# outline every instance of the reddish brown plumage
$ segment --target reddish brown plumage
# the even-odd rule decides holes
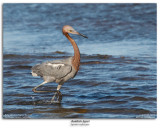
[[[70,37],[68,33],[64,33],[64,34],[71,43],[73,47],[74,51],[74,54],[73,58],[72,63],[76,71],[78,72],[80,64],[80,52],[78,47],[75,41]]]
[[[75,34],[79,35],[85,38],[87,38],[85,35],[81,34],[73,29],[71,26],[67,25],[65,25],[62,30],[63,33],[71,43],[73,47],[74,51],[74,56],[73,57],[72,64],[76,71],[78,72],[80,64],[80,52],[78,47],[75,41],[70,37],[68,33]]]

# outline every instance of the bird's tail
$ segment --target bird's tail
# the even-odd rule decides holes
[[[32,75],[33,76],[35,77],[38,76],[36,73],[32,72],[31,71]]]
[[[31,74],[32,72],[32,76],[36,77],[37,76],[41,76],[40,69],[40,65],[38,64],[34,66],[33,66],[31,70],[32,70]]]

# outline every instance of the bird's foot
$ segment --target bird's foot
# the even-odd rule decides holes
[[[55,92],[53,91],[37,91],[36,88],[34,88],[31,90],[35,93],[39,93],[50,92]]]
[[[51,100],[51,103],[60,103],[62,99],[62,95],[60,91],[58,89],[56,93],[55,91],[55,93]]]
[[[36,93],[36,89],[34,88],[31,90],[35,93]]]

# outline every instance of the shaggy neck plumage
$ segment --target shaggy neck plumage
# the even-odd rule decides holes
[[[77,72],[79,70],[80,62],[80,52],[78,47],[75,41],[70,37],[68,33],[64,33],[64,34],[71,43],[73,47],[74,51],[74,54],[72,62],[73,65]]]

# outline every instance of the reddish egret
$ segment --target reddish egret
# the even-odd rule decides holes
[[[71,26],[67,25],[65,25],[62,30],[63,33],[71,43],[73,47],[74,51],[74,56],[66,59],[61,60],[57,60],[45,62],[41,64],[38,64],[32,67],[32,75],[35,76],[39,76],[43,78],[44,82],[43,82],[39,85],[33,88],[33,92],[49,92],[47,91],[41,91],[35,90],[39,87],[45,84],[50,82],[54,82],[58,83],[57,90],[51,100],[51,104],[53,102],[60,102],[62,99],[62,95],[60,91],[59,91],[62,85],[68,80],[72,78],[74,78],[77,73],[79,69],[80,63],[80,52],[78,47],[76,43],[69,35],[69,33],[74,34],[76,34],[84,37],[87,38],[86,36],[81,34],[73,29]]]

